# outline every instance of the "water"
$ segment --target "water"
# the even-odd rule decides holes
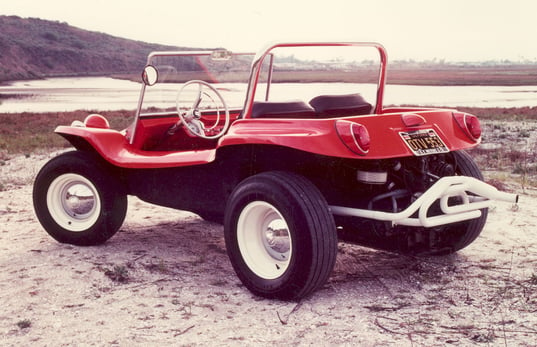
[[[139,83],[105,77],[85,77],[81,78],[55,78],[31,81],[22,81],[0,86],[0,113],[36,112],[53,112],[72,111],[81,109],[90,110],[132,110],[136,108],[141,87]],[[384,105],[444,106],[455,107],[461,106],[474,107],[514,107],[537,106],[537,86],[427,86],[387,85],[385,92]],[[290,99],[302,99],[306,101],[316,94],[319,84],[300,84],[300,92],[286,93],[287,88],[280,87],[284,95]],[[230,88],[224,94],[225,99],[242,100],[244,93],[244,88]],[[370,85],[363,85],[358,92],[362,92],[367,100],[374,101],[374,87]],[[334,84],[330,86],[334,93],[340,92],[345,93],[350,92],[349,85],[341,84]]]
[[[20,81],[7,85],[0,86],[0,108],[0,112],[10,113],[29,112],[53,112],[72,111],[81,109],[90,110],[119,110],[124,109],[131,110],[136,108],[140,92],[141,84],[134,82],[103,77],[85,77],[81,78],[56,78],[28,81]]]

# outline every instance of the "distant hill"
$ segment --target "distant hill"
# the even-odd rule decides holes
[[[27,19],[14,16],[0,16],[0,81],[12,80],[31,79],[54,76],[89,75],[105,75],[117,73],[128,73],[141,71],[150,52],[155,50],[188,49],[183,47],[172,47],[124,39],[101,33],[84,30],[71,26],[66,23],[31,18]]]
[[[0,16],[0,81],[31,79],[64,76],[86,76],[139,73],[142,69],[150,52],[157,50],[190,50],[198,48],[174,47],[124,39],[106,34],[80,29],[61,22],[30,18],[22,18],[15,16]],[[493,63],[462,64],[415,62],[395,62],[388,64],[388,82],[392,84],[443,85],[537,85],[537,63]]]

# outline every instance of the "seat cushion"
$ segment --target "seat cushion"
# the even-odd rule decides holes
[[[363,97],[359,94],[350,94],[346,95],[323,95],[313,98],[309,103],[315,110],[318,116],[323,117],[347,116],[354,115],[361,115],[370,114],[372,109],[372,105],[365,101]]]
[[[315,118],[316,114],[315,110],[304,102],[302,101],[276,102],[258,102],[253,103],[251,118]]]

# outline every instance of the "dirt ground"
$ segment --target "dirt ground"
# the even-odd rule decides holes
[[[48,236],[35,219],[31,202],[31,180],[48,155],[20,157],[3,162],[0,169],[4,189],[0,194],[0,346],[53,346],[280,345],[431,346],[537,346],[537,193],[525,190],[518,208],[506,203],[495,203],[484,231],[472,245],[455,255],[431,258],[407,257],[341,243],[336,267],[328,283],[321,289],[300,302],[284,302],[257,298],[246,290],[235,275],[226,255],[222,227],[202,220],[193,214],[149,205],[134,198],[129,200],[129,212],[121,231],[104,245],[95,247],[77,247],[58,243]]]

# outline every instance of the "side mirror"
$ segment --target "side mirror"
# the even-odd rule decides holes
[[[142,74],[142,79],[145,85],[151,86],[157,83],[158,79],[158,73],[157,69],[153,66],[149,65],[144,68],[144,70]]]

